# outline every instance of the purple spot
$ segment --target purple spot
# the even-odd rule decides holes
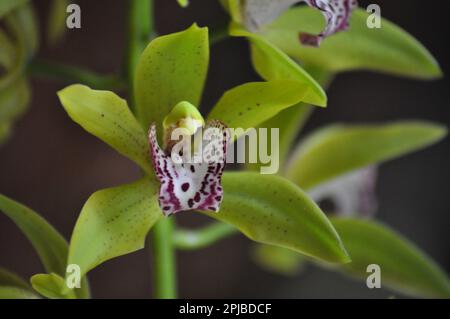
[[[185,192],[189,189],[190,185],[189,183],[183,183],[181,186],[182,191]]]

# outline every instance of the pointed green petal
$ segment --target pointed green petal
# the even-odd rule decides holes
[[[327,262],[342,263],[349,262],[350,259],[337,233],[327,218],[320,209],[308,196],[292,183],[278,176],[247,172],[237,172],[235,173],[225,173],[223,177],[224,197],[219,213],[205,213],[209,216],[233,225],[249,238],[258,242],[284,247],[313,257]]]
[[[200,28],[195,24],[184,31],[159,37],[153,40],[144,51],[137,66],[134,89],[138,117],[144,128],[148,128],[153,121],[159,126],[164,118],[177,103],[185,101],[197,106],[199,105],[207,72],[209,59],[208,28]],[[161,134],[160,125],[158,129]]]
[[[124,100],[112,92],[106,91],[93,90],[86,86],[77,84],[68,87],[58,92],[59,99],[67,112],[72,119],[90,133],[99,138],[122,154],[135,162],[145,171],[150,174],[153,174],[152,166],[150,161],[149,148],[146,134],[129,109],[125,100]]]
[[[225,93],[214,107],[208,117],[210,119],[217,119],[223,121],[228,127],[245,129],[258,127],[260,124],[276,115],[281,111],[304,100],[307,89],[303,85],[298,82],[290,80],[274,80],[276,81],[246,83],[230,90]]]
[[[39,274],[32,276],[30,280],[33,288],[42,295],[48,298],[53,299],[76,299],[76,295],[74,290],[67,289],[66,283],[64,279],[60,276],[54,273],[49,274]]]
[[[427,256],[410,242],[386,226],[370,221],[334,218],[332,221],[352,257],[352,263],[344,265],[340,268],[343,272],[365,280],[369,274],[366,270],[369,264],[378,264],[381,269],[381,284],[406,294],[414,296],[436,298],[450,298],[450,281],[448,276]]]
[[[446,135],[447,131],[442,125],[430,123],[423,121],[403,121],[401,122],[377,125],[335,125],[321,129],[312,133],[302,141],[290,160],[284,175],[305,189],[309,189],[325,181],[356,169],[393,159],[411,152],[422,149],[440,140]]]
[[[230,34],[234,36],[247,37],[251,43],[252,55],[252,62],[256,70],[263,79],[270,80],[282,79],[287,80],[295,80],[302,84],[307,90],[304,101],[307,103],[319,106],[326,106],[327,102],[326,94],[320,85],[301,67],[284,53],[259,35],[245,31],[239,24],[232,23],[230,27]]]
[[[146,235],[155,222],[163,216],[158,204],[158,189],[155,181],[148,178],[143,178],[133,183],[98,191],[93,194],[86,202],[75,225],[70,243],[68,264],[75,264],[80,267],[82,276],[95,267],[108,260],[143,248]]]

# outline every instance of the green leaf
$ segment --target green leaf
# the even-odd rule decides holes
[[[67,243],[60,233],[43,218],[29,208],[5,196],[0,194],[0,210],[16,224],[30,241],[40,258],[47,272],[53,272],[58,274],[64,276],[66,272],[66,264],[68,252],[68,248]],[[87,298],[89,295],[89,288],[86,279],[82,284],[82,288],[77,291],[78,295],[82,298]]]
[[[24,113],[30,101],[31,90],[27,81],[23,78],[19,78],[17,81],[12,83],[9,87],[4,90],[0,91],[0,122],[9,122],[14,120]]]
[[[50,7],[49,12],[47,23],[47,36],[48,42],[53,45],[57,44],[61,40],[65,33],[67,29],[66,24],[66,8],[71,3],[67,0],[53,0]]]
[[[38,296],[34,293],[28,290],[16,287],[10,286],[0,286],[0,299],[39,299],[39,296]]]
[[[244,30],[238,24],[232,23],[230,27],[230,34],[234,36],[247,37],[251,43],[252,55],[252,62],[256,70],[263,79],[270,80],[280,79],[297,81],[306,87],[307,91],[304,100],[307,103],[320,106],[326,106],[327,102],[327,97],[321,86],[301,67],[284,53],[260,36]]]
[[[2,0],[0,3],[0,18],[7,14],[13,10],[21,6],[27,2],[29,1],[27,0]]]
[[[184,31],[156,38],[147,46],[142,55],[137,67],[134,87],[137,113],[143,127],[147,128],[154,121],[158,126],[158,133],[161,133],[161,124],[164,118],[177,103],[185,100],[198,107],[207,73],[209,58],[208,29],[199,27],[195,24]]]
[[[290,276],[296,275],[306,263],[306,259],[302,257],[302,255],[286,248],[269,245],[257,245],[253,251],[253,256],[256,263],[267,271],[283,275]]]
[[[288,248],[325,261],[342,263],[350,260],[337,233],[327,218],[316,204],[302,191],[296,186],[287,180],[274,175],[262,175],[258,173],[247,172],[225,173],[223,179],[224,196],[220,211],[216,213],[209,213],[205,212],[208,216],[233,225],[252,240],[259,242]]]
[[[21,7],[15,12],[17,20],[17,22],[20,26],[20,30],[21,34],[25,42],[25,47],[27,51],[27,57],[33,56],[36,52],[39,46],[39,27],[35,11],[32,3],[30,3]]]
[[[0,44],[3,46],[0,55],[2,66],[5,71],[0,77],[0,91],[6,90],[14,81],[20,77],[25,67],[27,56],[26,46],[25,41],[26,41],[16,15],[8,15],[4,23],[7,26],[8,34],[1,31],[0,29]],[[9,37],[9,33],[15,37],[13,38]]]
[[[10,14],[6,16],[4,24],[12,37],[9,41],[15,48],[13,63],[8,62],[8,64],[4,66],[7,72],[2,76],[0,78],[0,90],[4,89],[22,75],[26,66],[27,61],[36,52],[38,45],[38,27],[34,11],[30,4],[22,6]],[[0,36],[1,41],[4,43],[8,37]],[[6,45],[8,52],[11,48],[11,44]]]
[[[98,265],[110,259],[136,251],[143,248],[146,235],[155,222],[163,216],[158,204],[158,189],[156,181],[145,178],[130,184],[124,185],[95,192],[86,202],[75,225],[70,243],[68,264],[75,264],[80,267],[82,276]]]
[[[1,268],[0,269],[0,287],[5,287],[5,286],[21,288],[21,289],[30,290],[30,286],[21,278],[15,274],[5,269]]]
[[[422,149],[442,139],[447,133],[446,128],[441,125],[420,121],[403,121],[394,123],[375,125],[333,125],[314,132],[304,139],[299,145],[288,165],[284,175],[305,189],[309,189],[321,183],[350,171],[373,164],[387,161],[408,153]]]
[[[3,90],[0,90],[0,144],[7,140],[12,130],[12,125],[15,120],[24,113],[29,104],[30,100],[31,90],[27,82],[24,78],[20,78]]]
[[[42,295],[48,298],[53,299],[76,299],[76,295],[74,290],[68,289],[65,280],[60,276],[54,273],[49,274],[38,274],[31,277],[31,283],[33,288]]]
[[[373,29],[367,27],[368,13],[361,9],[355,10],[350,21],[350,27],[346,32],[341,32],[326,39],[319,48],[315,48],[301,45],[298,35],[300,31],[316,34],[322,30],[325,22],[320,11],[305,7],[297,7],[288,10],[276,20],[262,31],[262,36],[290,56],[308,64],[315,65],[334,72],[362,69],[385,72],[405,76],[424,79],[440,77],[442,75],[438,64],[426,48],[405,31],[385,19],[382,19],[382,27]]]
[[[9,137],[11,133],[11,124],[9,123],[0,123],[0,145],[6,141]]]
[[[38,254],[45,268],[49,272],[54,272],[60,274],[65,274],[67,251],[67,244],[63,237],[44,219],[32,210],[29,208],[5,196],[0,194],[0,210],[14,222],[21,230],[30,241]]]
[[[16,53],[16,49],[9,35],[0,28],[0,46],[3,50],[0,50],[0,66],[8,70],[11,68],[14,63],[14,61]]]
[[[222,121],[232,128],[241,128],[246,129],[255,127],[279,113],[280,111],[298,103],[303,100],[306,92],[305,86],[295,81],[287,80],[274,80],[276,81],[246,83],[230,90],[225,93],[214,107],[208,117],[210,119],[217,119]]]
[[[103,91],[93,90],[86,86],[78,85],[72,85],[58,92],[59,99],[67,112],[72,119],[90,133],[96,136],[125,156],[137,163],[143,170],[152,175],[153,171],[150,160],[148,141],[145,133],[129,109],[127,105],[126,101],[109,91]]]
[[[339,268],[343,272],[365,280],[369,274],[366,270],[369,264],[378,264],[381,269],[381,285],[394,289],[405,294],[422,297],[441,298],[450,298],[450,282],[448,276],[427,256],[410,242],[389,228],[375,222],[351,219],[341,219],[337,218],[332,221],[352,258],[352,262]]]

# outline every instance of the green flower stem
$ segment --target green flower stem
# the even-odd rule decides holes
[[[153,12],[153,1],[149,0],[129,0],[128,21],[127,44],[127,50],[125,59],[125,72],[129,85],[130,96],[132,96],[134,79],[136,66],[145,47],[154,35]],[[131,101],[131,107],[134,108],[134,101]]]
[[[173,237],[174,227],[173,218],[163,218],[154,226],[152,232],[153,254],[154,276],[154,294],[156,298],[165,299],[169,299],[176,298],[177,293],[176,290],[176,264]]]
[[[177,248],[184,250],[191,250],[203,248],[208,246],[222,239],[238,232],[236,228],[228,224],[220,222],[217,222],[199,230],[194,230],[176,229],[174,236],[174,243]]]
[[[126,87],[126,82],[114,75],[100,75],[91,71],[76,66],[36,59],[29,66],[29,71],[33,76],[42,77],[55,80],[59,80],[70,83],[81,83],[96,89],[121,90]]]

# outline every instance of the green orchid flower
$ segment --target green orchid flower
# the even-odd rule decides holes
[[[154,232],[170,237],[172,226],[168,226],[174,217],[164,217],[166,195],[170,194],[169,201],[175,198],[182,203],[179,210],[170,208],[170,212],[190,210],[189,201],[179,192],[196,190],[199,184],[195,182],[197,167],[189,174],[183,170],[191,184],[187,186],[159,170],[165,167],[158,161],[171,161],[165,149],[158,148],[158,138],[162,138],[168,130],[182,126],[191,134],[206,123],[217,121],[229,127],[240,127],[246,129],[260,125],[284,109],[306,100],[308,89],[300,82],[289,80],[277,80],[244,84],[227,91],[218,101],[205,121],[201,115],[193,106],[198,106],[206,78],[209,58],[208,29],[194,25],[185,31],[155,38],[145,49],[136,68],[134,86],[135,115],[130,111],[127,102],[112,92],[94,90],[82,85],[69,86],[58,93],[61,102],[70,117],[84,128],[139,165],[146,176],[132,183],[99,191],[93,194],[84,205],[73,232],[69,247],[68,264],[78,264],[83,275],[106,260],[132,252],[143,247],[145,238],[150,229],[155,226]],[[265,175],[251,172],[225,172],[221,178],[223,196],[215,200],[214,210],[199,204],[199,212],[231,225],[253,240],[288,248],[327,262],[345,263],[350,260],[335,230],[320,209],[301,189],[282,177]],[[163,182],[173,182],[178,191],[172,192],[165,187]],[[195,192],[188,197],[196,204]],[[171,238],[166,236],[166,244],[170,244]],[[150,144],[146,132],[150,129]]]

